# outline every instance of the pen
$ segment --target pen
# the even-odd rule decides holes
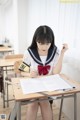
[[[75,86],[73,86],[72,89],[71,88],[67,89],[63,89],[63,91],[68,91],[74,89],[75,89]]]

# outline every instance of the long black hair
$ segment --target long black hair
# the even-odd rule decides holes
[[[33,37],[31,45],[32,46],[28,47],[33,49],[34,47],[36,50],[37,46],[37,45],[36,41],[37,42],[44,44],[47,43],[51,43],[50,49],[51,48],[53,48],[55,44],[54,38],[54,34],[52,30],[49,26],[43,25],[45,26],[39,26],[36,30]]]

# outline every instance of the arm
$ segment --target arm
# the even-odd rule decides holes
[[[38,75],[37,71],[31,71],[29,72],[21,72],[21,75],[25,77],[30,77],[34,78],[38,76]]]
[[[30,77],[30,73],[26,72],[21,72],[21,75],[25,77]]]
[[[21,71],[21,75],[25,77],[30,77],[30,64],[31,64],[30,60],[31,62],[30,57],[28,50],[26,50],[24,54],[22,63],[20,64],[19,69]]]
[[[60,56],[58,61],[53,71],[53,74],[59,74],[61,72],[63,59],[65,51],[68,49],[68,45],[67,44],[63,44],[63,48],[62,48]]]
[[[34,67],[33,68],[31,67],[30,66],[31,63],[30,62],[31,60],[28,52],[26,52],[24,56],[22,64],[19,66],[19,70],[21,70],[21,75],[25,77],[33,77],[33,78],[38,76],[38,72],[36,71]]]

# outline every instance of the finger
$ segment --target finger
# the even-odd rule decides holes
[[[68,45],[66,43],[64,44],[63,45],[63,49],[68,49]]]

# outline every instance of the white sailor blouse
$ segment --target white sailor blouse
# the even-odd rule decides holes
[[[34,70],[38,71],[38,74],[41,75],[47,75],[52,74],[52,70],[53,71],[56,64],[57,64],[60,52],[58,48],[55,46],[53,47],[55,48],[50,48],[48,52],[48,55],[46,56],[39,56],[37,49],[33,49],[29,48],[25,51],[23,59],[23,63],[28,67],[29,67],[30,70]]]

